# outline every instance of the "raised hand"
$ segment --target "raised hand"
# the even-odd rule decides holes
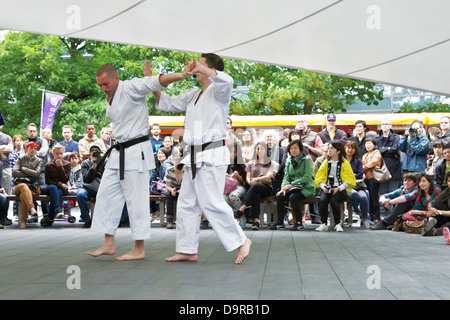
[[[185,78],[190,75],[192,75],[194,74],[193,70],[196,66],[196,61],[194,58],[193,60],[190,64],[188,59],[186,59],[186,63],[185,66],[183,70],[183,74],[185,77]]]
[[[152,76],[152,71],[150,62],[147,60],[146,59],[144,74],[146,76]]]

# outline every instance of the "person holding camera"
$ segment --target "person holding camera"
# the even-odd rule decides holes
[[[104,163],[101,167],[97,167],[97,165],[102,156],[101,150],[101,146],[96,143],[92,143],[89,147],[89,158],[83,161],[81,165],[81,169],[83,181],[83,187],[78,190],[76,197],[80,210],[80,215],[81,219],[84,223],[83,227],[88,229],[91,225],[91,218],[89,214],[88,200],[95,198],[104,169]]]
[[[321,224],[315,231],[327,231],[328,206],[330,203],[334,219],[335,225],[334,229],[338,232],[342,232],[343,230],[340,220],[341,216],[341,209],[340,205],[351,192],[352,188],[356,186],[356,180],[351,165],[345,158],[345,151],[343,143],[332,141],[331,140],[328,151],[328,159],[324,161],[315,176],[315,186],[321,188],[319,211],[321,218]]]
[[[405,130],[405,134],[401,138],[399,142],[399,150],[405,153],[405,155],[402,166],[402,170],[404,174],[408,173],[419,174],[426,171],[427,166],[427,159],[429,147],[429,141],[423,126],[423,122],[419,120],[414,120],[410,128]]]

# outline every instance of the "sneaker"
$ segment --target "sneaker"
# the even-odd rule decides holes
[[[173,218],[169,218],[167,219],[166,228],[169,229],[174,229],[174,227]]]
[[[319,227],[314,230],[321,232],[324,231],[328,231],[328,227],[327,224],[323,223],[321,223]]]
[[[304,229],[304,225],[300,222],[297,222],[292,226],[291,231],[299,231]]]
[[[1,219],[0,224],[2,224],[4,226],[10,225],[12,224],[12,220],[11,220],[7,218],[6,218],[2,220]]]
[[[258,222],[254,222],[252,225],[252,230],[259,230],[260,226],[260,223]]]
[[[365,220],[361,221],[361,227],[365,229],[369,229],[370,228],[370,224],[368,220]]]
[[[42,227],[51,227],[53,223],[53,220],[51,220],[47,217],[44,217],[43,220],[42,218],[40,223]]]
[[[433,236],[433,231],[435,231],[435,228],[434,228],[437,222],[436,218],[430,217],[426,224],[426,225],[421,231],[422,236]]]
[[[269,227],[270,230],[274,230],[285,229],[285,227],[284,223],[277,222],[279,223],[275,224],[274,224]]]
[[[159,211],[155,211],[155,212],[151,214],[151,222],[152,222],[159,218],[160,214],[160,213]]]
[[[371,230],[387,230],[387,226],[385,222],[384,224],[384,221],[378,221],[375,225],[370,227]]]
[[[90,228],[91,226],[91,220],[89,221],[84,223],[82,227],[83,228]]]
[[[342,227],[341,223],[337,224],[336,224],[334,228],[335,231],[338,232],[342,232],[344,231]]]

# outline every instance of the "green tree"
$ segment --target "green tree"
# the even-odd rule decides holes
[[[375,83],[351,79],[301,70],[296,70],[270,65],[244,63],[243,65],[238,64],[239,75],[236,79],[249,88],[248,100],[235,101],[232,105],[233,113],[256,114],[303,114],[345,111],[349,105],[354,103],[358,100],[375,105],[383,98],[383,91],[375,89]],[[249,75],[246,79],[244,74]]]
[[[4,130],[11,135],[25,133],[26,124],[33,122],[39,125],[41,115],[42,89],[68,94],[55,117],[53,130],[55,139],[62,140],[61,127],[68,123],[74,128],[75,136],[84,134],[84,126],[87,121],[91,121],[99,128],[109,125],[109,121],[105,116],[106,103],[104,94],[98,87],[95,80],[95,74],[100,66],[107,63],[116,67],[122,80],[143,76],[145,59],[152,62],[154,75],[161,73],[181,72],[186,60],[200,59],[200,55],[159,49],[104,42],[18,32],[9,32],[0,44],[0,109],[3,113],[7,124]],[[382,99],[382,92],[376,91],[373,83],[276,66],[225,59],[226,70],[235,80],[235,84],[249,87],[248,97],[242,98],[233,98],[230,108],[231,114],[292,114],[345,111],[348,105],[354,103],[357,99],[375,105]],[[171,85],[165,91],[170,94],[177,95],[188,91],[197,86],[197,80],[191,77],[185,80]],[[148,95],[149,115],[163,115],[168,114],[156,109],[153,95]]]

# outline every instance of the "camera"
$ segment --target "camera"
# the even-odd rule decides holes
[[[103,153],[99,151],[94,151],[96,152],[93,152],[92,156],[96,158],[96,160],[94,162],[98,164],[102,158],[103,157]]]
[[[417,135],[418,133],[417,129],[415,128],[409,128],[409,135]]]
[[[329,175],[328,178],[328,183],[326,187],[329,191],[331,189],[334,184],[334,175]]]
[[[93,152],[92,156],[97,158],[101,158],[103,155],[104,154],[99,151],[94,151],[96,152]]]

